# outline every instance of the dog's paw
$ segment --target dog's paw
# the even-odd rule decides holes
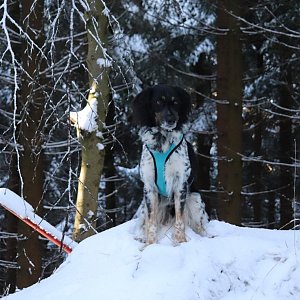
[[[198,224],[193,228],[191,229],[195,230],[193,231],[203,237],[207,235],[206,231],[203,225],[202,224]]]
[[[173,245],[176,246],[177,246],[188,241],[186,239],[185,237],[177,237],[173,236]]]
[[[157,243],[156,242],[156,236],[150,235],[147,237],[146,244],[145,242],[146,246],[153,244]]]
[[[157,240],[157,236],[156,231],[157,230],[155,226],[149,226],[149,227],[146,240],[146,245],[148,245],[155,244]]]
[[[174,243],[177,244],[185,242],[187,242],[187,240],[185,234],[184,228],[176,227],[175,225],[174,231],[172,237]]]

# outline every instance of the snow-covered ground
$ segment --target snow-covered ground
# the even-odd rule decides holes
[[[264,299],[277,300],[300,299],[300,231],[276,231],[257,229],[241,228],[217,221],[211,221],[207,227],[207,237],[200,237],[187,228],[187,234],[189,241],[178,246],[173,246],[170,238],[171,232],[167,232],[164,238],[157,244],[149,246],[144,249],[142,244],[134,239],[133,233],[134,220],[87,239],[80,243],[56,272],[50,277],[31,287],[4,298],[10,300],[96,300],[100,299],[113,300],[202,300],[217,299],[232,300],[255,299],[260,300]]]

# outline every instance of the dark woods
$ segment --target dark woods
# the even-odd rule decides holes
[[[61,1],[8,1],[1,5],[0,60],[0,93],[1,97],[0,116],[0,184],[23,196],[45,220],[71,236],[73,231],[82,148],[80,141],[91,133],[76,129],[69,120],[70,111],[81,111],[87,104],[91,81],[102,82],[104,72],[109,77],[107,102],[102,102],[107,117],[97,128],[97,145],[105,156],[99,180],[94,181],[99,189],[98,197],[92,196],[97,211],[90,215],[93,234],[132,219],[143,196],[137,171],[141,147],[132,118],[132,100],[141,90],[160,82],[184,88],[192,97],[192,110],[188,127],[188,138],[197,154],[199,162],[199,185],[211,217],[239,225],[266,228],[299,229],[299,132],[300,5],[299,1],[187,1],[174,0],[162,1],[105,1],[106,30],[100,31],[106,38],[96,43],[101,49],[101,60],[89,52],[90,39],[87,28],[96,25],[89,1],[81,1],[77,4]],[[1,296],[32,284],[39,279],[50,275],[64,259],[64,254],[57,248],[41,238],[0,207],[1,229],[0,278]],[[100,68],[98,75],[92,76],[90,63],[86,63],[87,58]]]

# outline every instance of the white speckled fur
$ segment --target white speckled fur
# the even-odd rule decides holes
[[[184,139],[181,144],[171,156],[168,160],[165,165],[166,188],[169,195],[171,195],[175,192],[178,192],[187,181],[190,175],[191,169],[188,154],[187,142]],[[142,136],[141,136],[143,143],[143,147],[140,165],[140,172],[141,178],[144,183],[145,187],[157,192],[157,188],[155,183],[154,170],[154,165],[152,157],[146,145],[151,149],[155,150],[157,143],[153,134],[153,131],[147,130],[149,131],[141,131]],[[169,148],[172,143],[177,144],[180,140],[183,134],[179,131],[174,131],[168,132],[161,129],[162,135],[166,136],[166,141],[160,146],[163,153]],[[157,132],[155,129],[155,135]]]
[[[192,229],[198,233],[203,233],[203,227],[207,220],[207,216],[199,193],[189,193],[188,179],[191,172],[191,167],[188,152],[188,147],[185,138],[180,145],[173,153],[165,164],[165,173],[166,187],[167,191],[170,196],[169,198],[159,196],[155,181],[155,172],[153,159],[147,147],[154,150],[161,151],[166,151],[172,143],[178,144],[183,134],[181,131],[167,131],[157,127],[143,128],[140,131],[140,136],[143,142],[143,147],[140,165],[140,172],[141,178],[144,184],[144,197],[142,207],[139,214],[140,222],[140,229],[138,238],[140,238],[148,244],[156,243],[157,238],[158,227],[171,220],[167,208],[167,204],[174,204],[175,208],[175,220],[173,238],[175,243],[186,242],[185,231],[185,225],[189,225]],[[182,215],[181,206],[184,206],[184,214]]]

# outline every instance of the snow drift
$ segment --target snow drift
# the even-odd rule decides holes
[[[159,243],[144,248],[142,244],[134,239],[133,230],[136,221],[133,220],[87,239],[80,243],[67,258],[58,270],[50,277],[28,288],[7,297],[8,300],[68,300],[96,300],[100,299],[119,300],[192,300],[201,299],[205,300],[214,299],[238,300],[249,299],[268,299],[273,300],[280,299],[300,299],[300,266],[299,262],[300,242],[300,231],[275,231],[259,229],[240,228],[223,222],[211,221],[207,227],[207,237],[202,237],[187,229],[188,242],[175,247],[173,246],[168,231]]]

